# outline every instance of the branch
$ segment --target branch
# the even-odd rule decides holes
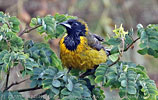
[[[46,94],[48,92],[45,91],[41,93],[34,97],[40,97]]]
[[[23,80],[22,81],[16,82],[15,82],[11,84],[6,88],[5,88],[4,92],[5,91],[11,88],[12,86],[20,84],[28,80],[29,78]]]
[[[19,33],[19,37],[21,37],[24,33],[28,33],[37,28],[41,26],[42,25],[38,25],[32,28],[26,28],[21,32]]]
[[[93,68],[95,69],[89,69],[85,71],[87,72],[85,72],[79,76],[79,78],[83,78],[89,75],[93,75],[95,72],[98,66],[98,65]]]
[[[6,25],[7,23],[8,28],[11,29],[11,28],[8,22],[5,22]]]
[[[128,50],[132,45],[140,39],[140,37],[139,37],[133,41],[130,45],[129,44],[125,50],[124,48],[124,52]]]
[[[42,89],[42,86],[39,87],[29,88],[17,90],[15,91],[20,92],[32,91],[40,89]]]
[[[139,37],[132,42],[132,43],[127,46],[128,47],[123,50],[125,52],[136,42],[141,38]],[[113,66],[115,64],[120,60],[120,55],[117,60],[108,66],[109,67]]]
[[[10,72],[10,67],[9,67],[6,79],[5,89],[4,90],[8,87],[9,78]]]
[[[111,64],[107,66],[110,67],[114,65],[120,60],[120,55],[117,60]]]

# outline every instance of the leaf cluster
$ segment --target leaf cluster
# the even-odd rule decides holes
[[[148,54],[154,56],[156,59],[158,56],[158,25],[153,25],[155,24],[151,25],[153,24],[147,26],[146,28],[143,28],[143,26],[139,24],[140,25],[137,25],[138,30],[138,34],[140,38],[140,43],[139,45],[141,49],[137,51],[139,52],[137,53],[140,53],[142,55]]]
[[[122,99],[123,97],[123,100],[142,100],[147,99],[152,100],[156,100],[156,96],[158,95],[158,92],[155,84],[154,81],[149,78],[143,66],[137,65],[133,63],[129,62],[122,62],[120,61],[119,63],[109,68],[107,63],[103,64],[100,65],[97,69],[95,74],[96,76],[95,81],[96,83],[100,83],[105,87],[110,87],[113,89],[118,88],[119,90],[119,94]]]

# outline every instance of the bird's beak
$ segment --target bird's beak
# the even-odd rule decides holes
[[[70,28],[71,30],[71,25],[67,23],[69,22],[65,21],[60,23],[59,24],[67,28]]]

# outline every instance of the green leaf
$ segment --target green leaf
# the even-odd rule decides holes
[[[61,85],[60,81],[58,80],[53,80],[52,85],[55,87],[60,87]]]
[[[121,84],[122,87],[126,87],[127,85],[127,81],[126,80],[122,80],[121,83]]]
[[[95,82],[98,83],[102,82],[104,78],[102,77],[104,76],[100,75],[95,78]]]
[[[26,47],[30,47],[29,48],[25,48],[25,53],[29,53],[32,58],[34,58],[35,61],[39,63],[38,64],[42,66],[44,65],[48,67],[49,66],[54,66],[60,69],[63,69],[61,63],[61,61],[59,59],[49,46],[48,44],[42,43],[35,43],[34,45],[30,46],[25,45]]]
[[[115,46],[120,44],[121,43],[121,39],[117,38],[111,38],[108,40],[108,44],[112,45],[116,45]]]
[[[0,93],[1,95],[0,96],[1,100],[25,100],[24,96],[23,98],[22,95],[17,92],[14,92],[6,91],[2,93]]]
[[[65,87],[61,92],[61,94],[65,95],[69,95],[70,94],[69,89],[68,91]]]
[[[122,99],[126,94],[126,88],[120,87],[119,90],[119,95]]]
[[[143,29],[143,25],[142,24],[138,24],[137,27],[138,30],[137,31],[139,38],[141,36],[141,32],[145,29]]]
[[[136,88],[132,86],[128,86],[128,93],[131,94],[136,94]]]
[[[4,15],[4,14],[1,10],[0,12],[0,17],[3,17]]]
[[[126,35],[125,38],[125,44],[127,45],[131,44],[133,40],[132,39],[129,35]]]
[[[54,17],[57,22],[61,22],[66,21],[66,19],[65,15],[63,15],[56,13]]]
[[[66,86],[69,91],[72,91],[73,87],[73,84],[71,80],[69,78],[68,80],[68,84]]]
[[[109,59],[114,62],[118,59],[119,54],[117,53],[111,55],[110,54]]]
[[[154,56],[156,59],[158,57],[158,53],[154,50],[150,48],[149,48],[147,52],[149,53],[147,54]]]
[[[104,85],[107,81],[107,75],[109,68],[107,65],[108,64],[100,64],[97,68],[95,73],[96,79],[95,77],[95,82],[98,83],[103,82]]]
[[[59,90],[57,88],[51,87],[51,91],[57,95],[59,94]]]
[[[142,49],[137,51],[137,52],[142,55],[148,54],[147,53],[148,49],[146,48]]]
[[[18,33],[20,30],[20,26],[19,28],[20,22],[14,15],[13,17],[11,17],[9,18],[9,22],[13,24],[12,25],[11,28],[13,32]]]
[[[65,28],[60,25],[57,25],[56,30],[56,38],[63,34],[65,32]]]
[[[104,100],[105,98],[104,91],[99,87],[95,87],[92,92],[95,96],[96,99],[99,100]]]
[[[30,23],[30,27],[35,27],[38,23],[36,18],[32,18]]]
[[[157,31],[158,26],[153,24],[154,25],[149,25],[145,28],[141,27],[142,28],[138,27],[138,31],[141,42],[140,40],[140,46],[139,44],[140,48],[143,48],[140,50],[138,50],[138,54],[139,53],[143,55],[146,54],[146,53],[155,57],[156,59],[158,56],[158,51],[157,53],[158,49],[158,38],[157,40],[158,36],[158,29]]]
[[[114,46],[111,50],[110,53],[112,54],[120,52],[119,51],[119,50],[118,46]]]

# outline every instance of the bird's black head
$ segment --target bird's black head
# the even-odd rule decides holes
[[[76,36],[74,37],[79,36],[85,36],[88,32],[88,28],[87,24],[83,21],[81,20],[71,19],[69,20],[68,20],[64,22],[60,23],[60,25],[64,26],[66,29],[69,36]]]
[[[77,47],[80,43],[80,36],[86,36],[87,33],[88,35],[88,28],[87,24],[83,21],[79,19],[72,19],[68,20],[64,22],[60,23],[60,25],[64,26],[66,28],[67,32],[68,35],[64,38],[64,43],[67,49],[73,51],[77,49]]]

